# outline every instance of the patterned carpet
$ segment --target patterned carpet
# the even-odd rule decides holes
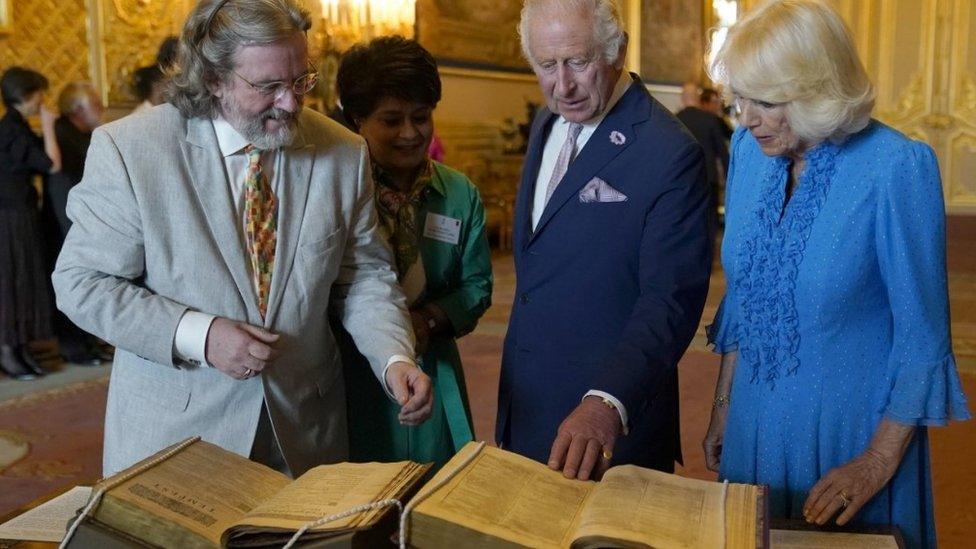
[[[23,504],[51,493],[81,484],[89,485],[101,475],[101,447],[108,378],[99,378],[13,398],[0,402],[0,442],[0,480],[0,518]]]

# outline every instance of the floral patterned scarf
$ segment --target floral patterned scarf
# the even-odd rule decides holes
[[[418,226],[418,212],[425,198],[432,179],[432,164],[428,157],[410,189],[404,192],[396,187],[390,174],[374,163],[372,168],[376,187],[376,203],[380,222],[385,231],[394,252],[398,276],[401,281],[413,264],[418,260],[420,232]]]

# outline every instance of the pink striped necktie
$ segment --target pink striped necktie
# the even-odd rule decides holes
[[[552,175],[547,186],[545,202],[547,205],[552,195],[567,171],[569,166],[576,154],[576,141],[583,127],[580,123],[571,122],[568,129],[567,136],[558,156]]]

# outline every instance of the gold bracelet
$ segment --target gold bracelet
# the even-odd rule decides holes
[[[727,408],[730,404],[730,395],[720,395],[714,398],[713,407],[723,408]]]

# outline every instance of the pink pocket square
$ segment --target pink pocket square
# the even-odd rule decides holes
[[[603,180],[598,177],[593,177],[584,187],[579,194],[579,199],[581,203],[605,203],[622,202],[627,200],[627,196],[619,191]]]

